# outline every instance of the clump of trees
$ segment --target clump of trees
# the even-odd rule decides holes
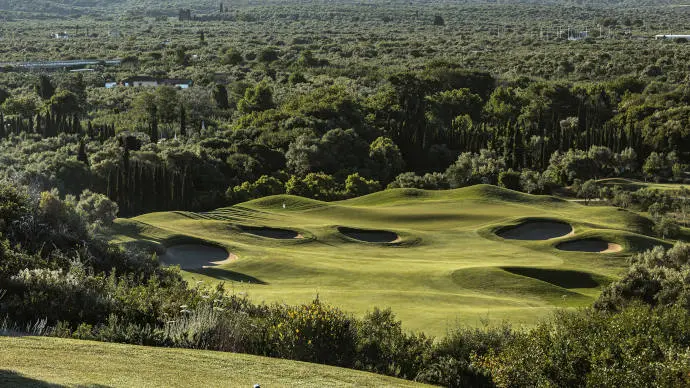
[[[661,181],[684,181],[688,164],[685,133],[673,123],[683,102],[681,86],[655,90],[642,78],[624,78],[585,86],[560,82],[498,79],[485,72],[464,70],[448,62],[428,61],[422,69],[390,74],[385,81],[368,91],[350,87],[341,77],[317,84],[292,78],[291,84],[305,85],[288,89],[269,74],[255,81],[206,82],[181,91],[167,85],[153,89],[117,88],[110,90],[87,89],[82,75],[63,78],[37,77],[33,91],[7,91],[0,112],[0,154],[17,162],[0,168],[0,173],[17,177],[27,183],[43,182],[43,189],[54,187],[75,194],[87,189],[110,197],[124,215],[171,209],[204,210],[270,194],[287,193],[329,200],[361,195],[383,187],[454,188],[485,182],[540,195],[574,183],[587,203],[598,192],[591,180],[619,176]],[[326,66],[305,49],[295,64],[303,72]],[[276,49],[266,49],[259,58],[268,67],[283,60]],[[226,60],[237,62],[236,48],[225,48]],[[352,174],[358,174],[363,181],[346,183]],[[31,157],[39,146],[42,157]],[[269,177],[279,182],[258,182]],[[52,157],[59,154],[65,157],[64,162]]]

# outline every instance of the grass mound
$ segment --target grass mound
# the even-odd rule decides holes
[[[262,227],[240,226],[240,228],[243,232],[254,235],[266,238],[282,240],[287,240],[304,238],[297,232],[292,230],[276,228]]]
[[[398,241],[399,237],[396,233],[388,231],[376,230],[366,230],[353,228],[343,227],[338,227],[338,231],[342,234],[350,238],[361,241],[371,243],[390,243]]]
[[[600,253],[613,253],[622,251],[622,246],[618,244],[612,243],[596,238],[586,238],[588,239],[583,239],[564,242],[556,246],[557,249],[565,251],[577,252]]]
[[[43,337],[0,337],[0,386],[19,387],[56,387],[61,386],[90,387],[154,387],[187,387],[191,386],[208,387],[251,387],[255,384],[271,387],[284,386],[315,387],[388,386],[412,387],[424,385],[380,375],[330,366],[248,355],[200,350],[160,348]]]
[[[312,199],[289,195],[276,195],[258,199],[243,203],[242,206],[255,209],[270,210],[302,211],[330,206],[328,203]]]
[[[591,288],[596,288],[604,284],[608,283],[608,279],[586,272],[571,270],[551,269],[528,267],[502,267],[502,269],[510,273],[539,280],[556,285],[556,286],[568,289]]]
[[[515,226],[505,227],[495,233],[505,239],[538,241],[564,237],[574,232],[573,228],[570,224],[562,222],[546,220],[530,220]]]
[[[559,205],[568,206],[568,202],[551,196],[531,195],[487,184],[482,184],[450,190],[393,189],[389,189],[360,197],[338,202],[339,204],[351,206],[389,206],[410,203],[418,203],[422,201],[453,201],[480,200],[484,202],[507,202],[523,204],[550,205]]]
[[[229,263],[234,257],[224,249],[216,246],[197,244],[182,244],[168,247],[163,255],[160,256],[160,261],[166,265],[179,265],[181,269],[192,270],[213,267],[223,265]]]
[[[566,306],[572,302],[591,301],[589,297],[572,290],[568,287],[563,287],[555,282],[542,280],[536,277],[526,276],[498,267],[478,267],[458,270],[452,273],[452,281],[461,288],[475,291],[483,294],[508,295],[513,299],[517,296],[519,300],[528,299],[536,300],[541,299],[554,306]],[[526,271],[535,270],[540,271],[536,268],[530,268]]]

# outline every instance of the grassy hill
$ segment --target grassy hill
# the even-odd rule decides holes
[[[391,386],[410,387],[423,385],[379,375],[329,366],[239,354],[193,350],[159,348],[40,337],[0,337],[0,386],[45,387],[55,387],[55,384],[74,386],[161,387],[187,387],[192,386],[215,387],[252,387],[255,383],[267,387],[292,386],[309,387],[363,386]]]
[[[621,273],[630,254],[663,242],[650,237],[651,221],[632,212],[610,207],[589,207],[547,196],[534,196],[485,185],[445,191],[389,190],[351,200],[329,203],[285,195],[265,198],[206,213],[172,212],[154,213],[117,221],[117,234],[112,238],[123,244],[144,245],[162,254],[169,247],[183,243],[204,241],[225,248],[239,258],[225,264],[184,271],[189,281],[230,282],[233,292],[246,292],[255,301],[295,303],[307,302],[316,296],[347,311],[362,314],[376,306],[392,308],[408,328],[439,335],[458,323],[471,325],[508,320],[516,324],[530,324],[558,308],[571,308],[591,304],[602,287]],[[504,239],[496,233],[524,222],[544,219],[563,222],[572,226],[574,233],[559,238],[537,241]],[[611,243],[623,250],[613,253],[570,252],[559,249],[560,243],[584,239]],[[345,234],[343,227],[394,232],[400,238],[388,243],[363,242]],[[251,226],[287,229],[304,238],[277,239],[257,235]]]

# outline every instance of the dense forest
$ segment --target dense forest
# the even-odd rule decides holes
[[[628,273],[608,287],[590,309],[560,313],[529,331],[510,328],[458,329],[440,340],[405,331],[390,310],[377,310],[359,319],[317,300],[303,306],[263,305],[225,291],[190,287],[175,268],[164,268],[146,252],[125,250],[108,242],[107,230],[115,218],[165,210],[205,211],[265,196],[286,193],[329,201],[364,195],[387,188],[447,189],[485,183],[534,194],[566,193],[650,214],[659,238],[681,236],[690,204],[688,192],[632,191],[599,184],[600,178],[625,177],[657,182],[690,183],[690,91],[688,73],[690,46],[686,38],[654,39],[655,35],[687,33],[690,8],[649,1],[550,1],[356,2],[88,1],[0,1],[0,305],[0,329],[106,341],[243,352],[351,367],[447,386],[689,386],[690,250],[683,242],[633,256]],[[96,60],[97,64],[49,66],[45,61]],[[137,79],[156,86],[130,86]]]
[[[50,37],[40,24],[9,22],[2,27],[6,62],[2,73],[0,151],[7,160],[1,172],[26,184],[78,194],[85,189],[105,194],[119,204],[123,216],[168,209],[205,210],[269,194],[288,193],[329,200],[356,196],[387,187],[454,188],[479,182],[498,184],[500,174],[519,174],[522,180],[509,188],[544,194],[579,180],[616,176],[682,181],[689,154],[685,125],[687,44],[671,40],[651,40],[651,36],[683,23],[685,14],[670,6],[640,13],[638,8],[615,8],[615,14],[598,7],[545,7],[534,17],[535,5],[501,6],[376,7],[368,14],[351,5],[243,7],[223,20],[188,20],[185,8],[177,17],[149,18],[124,13],[103,25],[87,17],[51,24],[56,32],[67,34],[65,38]],[[94,65],[80,71],[25,72],[20,64],[27,61],[81,59],[121,58],[120,65]],[[133,76],[189,80],[192,86],[182,90],[166,85],[154,88],[104,87],[121,84]],[[575,15],[582,28],[569,27]],[[26,47],[42,47],[30,53]]]

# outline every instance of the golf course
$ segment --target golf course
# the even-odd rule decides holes
[[[304,303],[317,297],[346,311],[361,315],[375,307],[392,308],[407,329],[440,335],[460,323],[472,326],[508,321],[517,325],[530,325],[557,309],[591,305],[603,286],[617,278],[626,268],[626,259],[632,254],[666,242],[653,237],[651,220],[634,212],[605,206],[587,206],[553,197],[529,195],[489,185],[478,185],[454,190],[428,191],[413,189],[394,189],[340,202],[327,202],[286,195],[268,197],[205,213],[172,211],[146,214],[130,219],[117,219],[113,240],[123,245],[144,247],[155,253],[164,265],[179,265],[190,284],[226,282],[229,292],[246,293],[253,302]]]

